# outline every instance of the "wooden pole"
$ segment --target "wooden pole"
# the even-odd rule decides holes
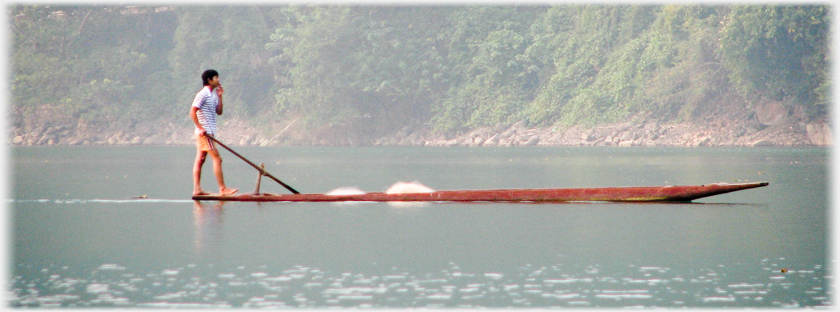
[[[260,190],[261,178],[263,176],[265,172],[264,163],[261,163],[260,166],[260,172],[258,173],[258,177],[256,183],[255,194],[260,194]]]
[[[264,168],[261,168],[255,164],[239,154],[223,143],[218,140],[210,134],[205,134],[206,136],[220,145],[259,171],[264,175],[270,178],[284,187],[294,194],[301,194],[294,189],[278,179],[267,172],[264,171]]]

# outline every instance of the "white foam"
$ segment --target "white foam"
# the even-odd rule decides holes
[[[416,181],[408,183],[400,181],[396,183],[386,190],[385,194],[393,194],[416,193],[430,193],[434,192],[434,190]]]

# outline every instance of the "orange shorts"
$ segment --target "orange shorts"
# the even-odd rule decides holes
[[[201,151],[209,151],[214,150],[216,149],[213,141],[208,137],[204,135],[196,135],[196,145],[198,150]]]

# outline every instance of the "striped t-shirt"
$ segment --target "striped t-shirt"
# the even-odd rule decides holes
[[[197,115],[199,122],[208,134],[215,135],[217,130],[216,119],[216,110],[219,102],[218,93],[211,91],[209,86],[205,86],[202,90],[197,93],[192,105],[194,107],[198,108]],[[197,126],[195,128],[195,134],[199,134],[201,132]]]

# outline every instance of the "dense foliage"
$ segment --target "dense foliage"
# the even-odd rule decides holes
[[[634,116],[653,116],[662,120],[687,120],[727,98],[736,98],[747,108],[761,101],[777,101],[789,106],[800,106],[812,117],[825,118],[829,104],[830,79],[830,6],[818,5],[672,5],[449,6],[357,6],[333,5],[137,7],[133,6],[83,6],[11,5],[9,10],[13,41],[12,103],[15,120],[47,106],[86,125],[118,122],[131,124],[153,120],[185,122],[188,103],[200,86],[199,74],[206,68],[219,69],[226,91],[226,114],[264,124],[296,120],[312,133],[339,132],[348,137],[373,137],[414,125],[448,132],[525,120],[534,125],[571,125],[621,121]]]

